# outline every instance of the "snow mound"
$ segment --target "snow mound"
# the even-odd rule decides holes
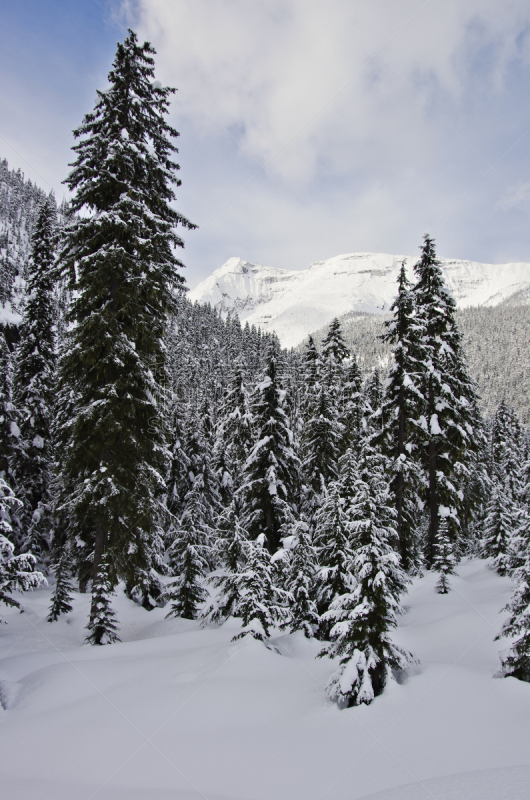
[[[17,686],[0,715],[0,764],[3,797],[30,800],[147,800],[293,800],[433,800],[519,800],[529,796],[530,686],[512,678],[495,679],[501,643],[492,641],[503,623],[499,612],[511,595],[511,583],[475,559],[459,564],[449,595],[435,593],[436,574],[415,579],[405,600],[407,611],[394,634],[396,643],[414,652],[422,663],[390,683],[373,705],[341,711],[325,697],[324,687],[337,666],[327,658],[316,659],[321,643],[277,631],[270,650],[255,640],[231,642],[241,623],[231,619],[222,627],[201,628],[199,622],[165,618],[165,608],[147,612],[120,593],[113,601],[121,626],[122,643],[98,648],[83,644],[91,596],[75,594],[73,614],[52,624],[45,622],[52,586],[23,596],[24,614],[7,608],[0,636],[0,680],[9,690]]]

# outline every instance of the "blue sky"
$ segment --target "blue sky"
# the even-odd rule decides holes
[[[178,208],[200,227],[185,234],[186,277],[191,287],[233,255],[272,266],[302,270],[312,262],[344,252],[367,251],[414,254],[427,230],[437,239],[439,255],[491,262],[530,261],[530,7],[526,0],[225,0],[79,0],[20,1],[3,5],[0,29],[0,156],[61,198],[73,139],[70,132],[93,106],[96,88],[104,88],[117,40],[123,38],[128,23],[156,45],[158,78],[178,88],[170,119],[181,134],[179,141],[182,186],[178,192]]]

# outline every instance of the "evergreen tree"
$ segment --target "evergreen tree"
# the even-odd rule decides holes
[[[355,546],[354,567],[357,583],[352,590],[337,597],[324,615],[324,620],[331,624],[331,643],[325,646],[320,654],[340,659],[340,665],[327,686],[328,695],[342,707],[348,707],[364,703],[368,704],[383,691],[391,669],[403,669],[412,659],[411,655],[394,644],[388,634],[396,625],[396,617],[401,611],[399,599],[407,584],[407,577],[399,565],[399,557],[392,545],[396,538],[393,510],[390,505],[390,493],[381,463],[377,464],[377,457],[367,451],[359,464],[351,515]]]
[[[344,508],[345,498],[341,494],[339,483],[335,481],[332,485],[316,515],[314,541],[317,552],[317,560],[319,567],[316,578],[315,592],[318,612],[321,617],[319,628],[319,638],[327,638],[331,627],[325,615],[335,598],[351,591],[355,583],[353,572],[353,554],[351,537],[352,535],[350,521]]]
[[[483,536],[480,550],[482,557],[493,559],[494,566],[500,575],[506,575],[510,570],[511,550],[512,542],[519,527],[519,521],[517,512],[507,479],[505,483],[494,483],[491,497],[486,507]]]
[[[12,481],[11,463],[16,452],[20,447],[20,416],[13,402],[12,393],[12,355],[3,330],[0,326],[0,476],[7,480]]]
[[[341,456],[350,448],[353,448],[354,452],[359,452],[360,444],[363,428],[364,399],[362,375],[355,354],[352,354],[350,364],[347,371],[344,388],[343,401],[343,414],[342,418],[343,430],[343,436],[341,446]]]
[[[86,629],[88,633],[85,642],[95,645],[111,644],[120,640],[117,634],[117,628],[116,615],[112,607],[111,597],[115,595],[113,583],[110,577],[110,563],[107,553],[105,552],[100,556],[98,572],[93,585],[90,618]]]
[[[307,638],[312,638],[317,630],[319,623],[319,617],[315,600],[315,583],[317,568],[315,548],[311,544],[308,524],[300,519],[296,524],[293,531],[294,541],[290,553],[291,557],[287,572],[286,583],[286,589],[291,595],[289,628],[291,632],[301,630]]]
[[[48,622],[56,621],[62,614],[66,614],[72,611],[71,601],[72,601],[71,593],[73,589],[70,579],[71,565],[71,556],[65,547],[55,568],[55,578],[56,582],[54,592],[52,596],[52,601],[47,619]]]
[[[491,434],[491,452],[495,477],[503,484],[514,500],[518,499],[522,492],[522,487],[519,481],[521,466],[524,461],[524,440],[522,426],[514,410],[503,399],[500,404],[494,416]]]
[[[270,555],[266,546],[264,534],[260,534],[257,540],[248,542],[248,560],[241,572],[234,574],[234,583],[237,587],[239,600],[234,610],[234,616],[241,617],[243,626],[242,631],[234,637],[233,642],[248,635],[257,640],[263,641],[271,636],[271,628],[284,625],[289,617],[289,611],[285,603],[291,599],[288,593],[274,585],[272,575]]]
[[[269,549],[273,554],[280,546],[280,532],[292,520],[297,491],[298,474],[300,468],[298,459],[293,450],[293,438],[283,406],[284,394],[279,386],[276,357],[271,350],[264,379],[257,385],[252,410],[254,427],[256,432],[256,442],[245,464],[242,483],[239,493],[243,511],[242,523],[248,531],[251,538],[256,539],[261,533],[265,533]]]
[[[464,499],[463,488],[468,474],[469,454],[474,446],[474,437],[478,435],[476,411],[476,396],[474,386],[467,374],[461,348],[461,337],[455,322],[456,303],[445,287],[440,265],[435,255],[434,240],[425,235],[420,261],[414,266],[418,281],[414,289],[414,297],[421,349],[418,353],[419,368],[417,389],[424,398],[422,412],[417,421],[417,443],[426,473],[426,495],[429,523],[426,551],[427,567],[431,567],[434,559],[437,533],[441,517],[447,517],[450,539],[457,541],[461,531]]]
[[[208,576],[208,580],[218,591],[218,595],[215,600],[206,611],[204,615],[206,621],[220,624],[231,616],[236,616],[240,597],[240,589],[239,576],[245,569],[248,559],[248,534],[241,526],[237,501],[235,499],[230,506],[219,518],[215,547],[216,551],[216,561],[221,565],[222,573],[215,573]]]
[[[14,546],[8,537],[12,536],[12,529],[11,520],[13,512],[20,503],[4,480],[0,475],[0,602],[7,606],[22,609],[21,605],[18,601],[11,597],[9,593],[16,591],[22,592],[35,589],[47,583],[45,578],[41,573],[34,570],[36,559],[32,554],[25,553],[14,556]]]
[[[177,309],[176,295],[182,284],[174,248],[184,245],[174,226],[194,227],[171,206],[177,165],[171,158],[176,149],[169,138],[178,134],[165,120],[172,89],[160,87],[154,80],[153,48],[147,43],[139,46],[136,35],[131,31],[119,46],[109,78],[110,89],[99,93],[95,108],[74,133],[80,140],[74,149],[78,155],[66,183],[73,193],[72,208],[75,213],[65,230],[60,265],[74,297],[68,320],[76,324],[68,334],[67,347],[60,364],[60,386],[63,397],[71,397],[72,413],[60,430],[63,496],[59,507],[69,518],[69,537],[84,553],[79,572],[92,563],[91,578],[97,580],[104,551],[115,576],[125,580],[131,594],[139,586],[143,597],[159,562],[162,503],[168,466],[165,425],[157,399],[165,392],[165,353],[162,342],[169,315]],[[99,624],[94,617],[90,623],[97,632]]]
[[[438,529],[434,561],[432,567],[433,571],[438,572],[440,576],[436,586],[436,589],[439,594],[448,594],[450,586],[449,581],[449,576],[455,574],[454,569],[457,561],[454,552],[454,544],[449,537],[446,522],[442,519]]]
[[[386,456],[390,459],[392,472],[391,486],[395,499],[396,523],[402,567],[407,571],[416,568],[416,533],[418,522],[420,483],[421,478],[414,452],[415,427],[414,423],[418,418],[424,401],[416,386],[419,367],[417,358],[418,350],[418,330],[414,318],[414,301],[411,285],[407,278],[404,261],[398,279],[398,294],[391,307],[394,317],[385,323],[387,329],[381,338],[393,346],[393,362],[390,368],[383,398],[382,413],[383,426],[377,438]]]
[[[526,538],[526,557],[523,564],[514,573],[516,587],[510,603],[503,610],[510,612],[510,617],[504,624],[501,633],[495,638],[508,637],[518,637],[511,646],[508,652],[502,659],[502,671],[505,676],[512,676],[523,681],[530,682],[530,553],[530,538]]]
[[[51,501],[52,427],[56,381],[55,323],[57,315],[53,291],[54,285],[52,275],[55,258],[54,242],[56,219],[55,202],[47,199],[40,210],[33,235],[32,253],[27,288],[27,300],[21,327],[21,340],[16,354],[15,385],[15,402],[20,414],[20,447],[14,452],[13,467],[16,491],[23,504],[17,520],[18,534],[21,549],[30,550],[41,560],[46,560],[50,546],[52,522]]]
[[[339,449],[342,436],[342,426],[339,420],[337,407],[332,393],[326,383],[314,385],[311,394],[311,399],[307,399],[306,421],[303,427],[301,441],[302,471],[307,495],[305,499],[305,503],[310,519],[321,501],[321,497],[329,483],[337,478],[338,470]]]

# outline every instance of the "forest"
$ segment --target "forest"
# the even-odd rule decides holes
[[[179,185],[174,129],[166,122],[172,90],[154,80],[154,49],[131,32],[118,47],[106,90],[75,133],[74,161],[66,182],[72,198],[61,206],[2,162],[0,252],[0,291],[5,310],[0,338],[0,601],[19,608],[14,592],[34,590],[48,580],[53,587],[49,624],[71,612],[73,589],[92,594],[85,641],[96,646],[119,642],[120,624],[111,600],[118,590],[147,610],[164,606],[167,615],[219,626],[232,617],[242,622],[234,640],[249,637],[266,644],[277,630],[300,632],[321,642],[320,655],[335,659],[337,667],[325,690],[341,709],[373,702],[392,677],[416,662],[416,655],[397,645],[392,637],[411,578],[429,570],[436,574],[436,592],[447,595],[459,560],[470,555],[490,559],[491,568],[514,579],[514,591],[501,634],[515,639],[499,663],[502,673],[530,682],[530,442],[526,429],[527,417],[508,394],[484,404],[464,353],[465,320],[444,284],[432,237],[425,235],[412,276],[401,270],[394,303],[381,333],[373,332],[373,350],[385,356],[369,365],[338,318],[299,350],[283,351],[275,337],[187,300],[179,253],[184,243],[178,231],[196,226],[175,210],[175,190]]]

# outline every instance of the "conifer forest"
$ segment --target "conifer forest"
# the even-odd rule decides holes
[[[166,121],[174,90],[155,81],[155,49],[130,30],[116,50],[107,88],[77,128],[69,174],[63,178],[71,199],[60,204],[2,161],[1,172],[0,293],[5,309],[20,309],[21,323],[4,314],[0,334],[0,599],[5,607],[22,610],[29,593],[48,585],[45,631],[68,622],[79,597],[87,596],[82,646],[123,647],[119,596],[142,611],[146,619],[162,610],[164,620],[197,622],[206,631],[229,630],[232,643],[254,642],[278,660],[285,633],[317,644],[314,656],[330,664],[325,686],[317,689],[331,708],[341,710],[370,705],[394,683],[414,682],[422,660],[395,632],[407,613],[407,591],[423,576],[432,576],[430,593],[450,605],[461,565],[471,559],[486,559],[489,571],[511,581],[511,598],[489,639],[509,637],[510,645],[499,653],[497,675],[530,683],[530,443],[524,399],[516,411],[503,391],[484,403],[468,362],[461,313],[444,281],[433,237],[424,235],[413,270],[401,268],[390,313],[365,335],[383,359],[368,361],[348,333],[348,321],[336,319],[297,348],[285,350],[277,337],[187,298],[183,249],[186,233],[197,226],[176,210],[179,181],[177,131]]]

